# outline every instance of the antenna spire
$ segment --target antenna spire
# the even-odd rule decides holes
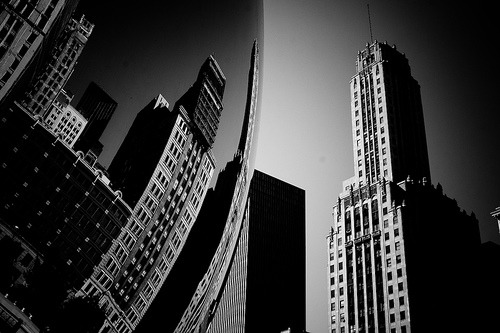
[[[369,24],[370,38],[370,43],[373,43],[373,37],[372,28],[371,19],[369,3],[367,3],[368,19]]]

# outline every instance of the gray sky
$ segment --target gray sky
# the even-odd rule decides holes
[[[314,333],[327,332],[328,324],[327,260],[326,235],[331,224],[332,206],[341,190],[341,182],[353,175],[349,80],[355,73],[355,56],[370,39],[366,1],[350,0],[264,0],[264,38],[259,34],[258,9],[253,1],[219,1],[215,3],[187,0],[178,5],[143,0],[141,7],[123,2],[105,2],[81,1],[88,4],[87,18],[97,24],[68,87],[75,93],[75,105],[90,80],[97,81],[118,103],[118,109],[103,137],[105,148],[101,161],[105,166],[109,164],[137,112],[160,92],[172,104],[193,84],[202,61],[213,52],[228,80],[224,100],[225,107],[214,149],[219,168],[233,157],[241,128],[252,41],[260,36],[263,55],[263,90],[256,167],[262,171],[306,190],[307,228],[307,329]],[[407,55],[414,77],[421,86],[432,179],[434,184],[441,183],[445,193],[469,213],[474,211],[480,222],[482,240],[500,242],[496,225],[489,213],[500,204],[498,171],[496,153],[500,151],[498,132],[499,114],[493,91],[493,78],[498,71],[493,52],[493,8],[474,7],[449,1],[380,1],[370,1],[373,38],[393,44]]]

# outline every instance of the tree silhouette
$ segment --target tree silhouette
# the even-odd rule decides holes
[[[65,301],[58,312],[57,320],[52,324],[50,332],[59,333],[67,332],[82,333],[86,333],[97,332],[100,327],[103,323],[105,319],[105,312],[98,306],[98,297],[72,297]]]

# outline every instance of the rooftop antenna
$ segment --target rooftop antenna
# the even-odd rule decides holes
[[[369,23],[370,39],[370,43],[373,43],[373,39],[372,28],[371,19],[369,3],[367,3],[368,19]]]

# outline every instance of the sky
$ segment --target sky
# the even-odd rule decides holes
[[[363,49],[370,38],[366,1],[348,0],[264,0],[261,18],[256,1],[183,2],[175,7],[152,1],[141,1],[141,6],[120,2],[120,7],[112,7],[116,2],[81,1],[87,6],[86,17],[97,24],[68,87],[78,100],[90,80],[97,81],[118,103],[118,109],[102,139],[105,147],[100,163],[108,165],[137,112],[159,93],[163,94],[172,106],[196,78],[198,69],[209,54],[214,54],[227,78],[223,112],[214,151],[219,169],[233,157],[241,128],[252,41],[258,37],[262,54],[262,104],[256,162],[257,169],[306,190],[307,294],[307,330],[314,333],[328,332],[328,295],[326,235],[332,223],[332,207],[341,191],[342,181],[354,175],[352,149],[349,80],[354,75],[357,51]],[[493,49],[496,38],[492,4],[443,1],[372,1],[370,7],[373,39],[393,44],[408,57],[413,77],[420,83],[432,181],[442,185],[445,194],[457,200],[458,205],[468,213],[474,212],[479,221],[482,241],[500,242],[498,227],[489,213],[500,205],[497,154],[500,150],[500,139],[497,128],[500,118],[494,92],[498,70]]]

